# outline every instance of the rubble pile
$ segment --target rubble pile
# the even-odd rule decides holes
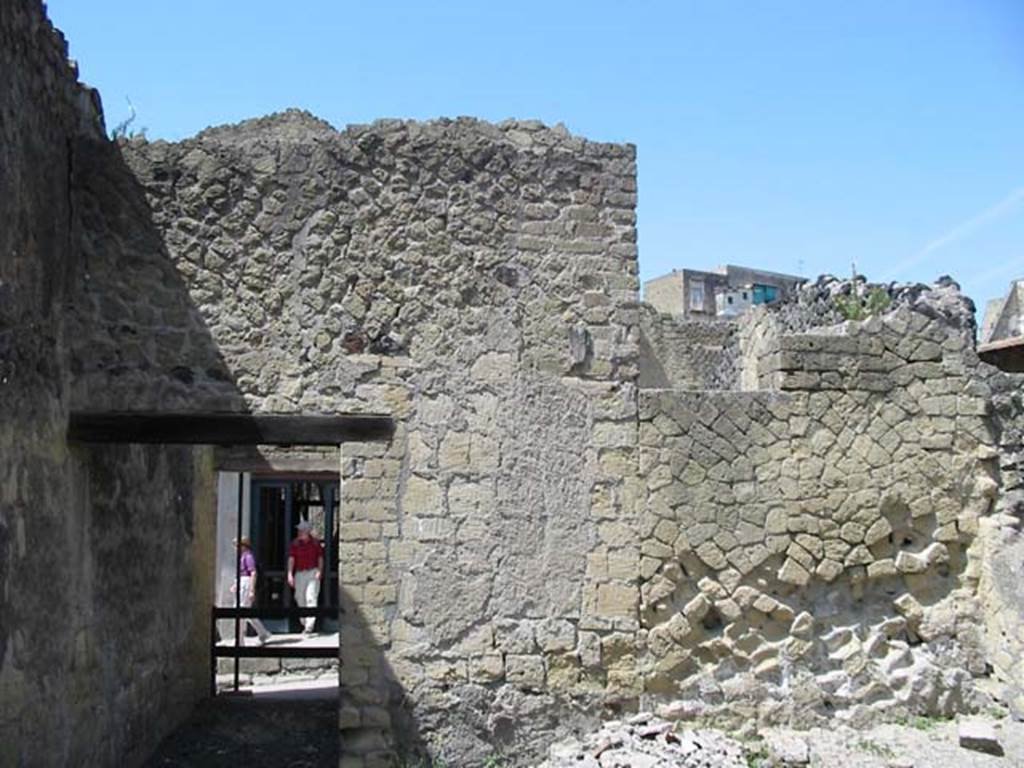
[[[648,714],[641,714],[627,720],[607,722],[599,731],[585,736],[582,740],[572,739],[553,745],[550,750],[550,757],[538,768],[662,768],[747,768],[742,745],[719,732],[707,730],[688,730],[676,731],[674,724]]]
[[[791,301],[770,306],[770,311],[774,313],[781,327],[790,332],[798,332],[842,323],[845,319],[838,305],[854,296],[865,299],[878,291],[886,296],[885,311],[904,306],[950,325],[973,333],[975,326],[975,306],[970,298],[961,293],[959,284],[948,276],[939,277],[933,284],[906,282],[872,283],[859,274],[854,278],[838,278],[832,275],[821,275],[816,280],[803,283]]]

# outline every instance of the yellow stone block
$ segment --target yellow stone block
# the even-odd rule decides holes
[[[596,611],[599,616],[632,618],[636,616],[639,600],[639,590],[635,587],[611,583],[598,585]]]

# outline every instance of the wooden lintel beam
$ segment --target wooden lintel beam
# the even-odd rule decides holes
[[[394,421],[390,417],[378,415],[304,415],[227,413],[86,412],[73,412],[70,416],[68,435],[70,441],[86,443],[136,443],[218,445],[338,445],[345,442],[360,442],[386,440],[394,433]]]

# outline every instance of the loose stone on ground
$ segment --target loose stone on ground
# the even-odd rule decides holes
[[[970,720],[960,723],[958,730],[959,745],[963,748],[998,756],[1002,756],[1004,751],[994,728],[991,724],[974,720]]]
[[[742,747],[739,742],[718,731],[710,730],[674,730],[674,724],[652,716],[640,715],[625,721],[608,722],[598,731],[579,740],[573,739],[551,746],[550,757],[538,768],[661,768],[748,768]]]
[[[810,768],[976,768],[1024,766],[1024,723],[993,719],[973,718],[960,722],[920,719],[904,725],[889,724],[861,730],[843,726],[802,731],[777,728],[762,730],[754,740],[741,740],[714,729],[686,729],[655,716],[643,714],[627,720],[607,722],[599,731],[551,746],[549,758],[537,768],[689,768],[699,766],[703,768],[797,768],[804,765]]]
[[[972,718],[963,722],[921,719],[906,725],[886,724],[863,730],[843,726],[798,732],[785,729],[762,730],[767,756],[759,761],[753,760],[749,763],[760,768],[796,765],[772,759],[770,745],[781,739],[801,739],[808,747],[808,767],[815,768],[1004,768],[1024,766],[1024,723],[1007,720]],[[999,744],[1006,754],[998,755],[965,747],[962,737],[969,734],[969,743],[981,745]]]

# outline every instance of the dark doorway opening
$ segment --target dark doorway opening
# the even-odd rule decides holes
[[[338,505],[340,486],[338,479],[282,477],[253,478],[251,497],[251,526],[254,550],[263,575],[258,582],[256,605],[265,607],[288,608],[296,605],[294,595],[287,582],[288,547],[297,535],[296,526],[304,520],[309,522],[324,548],[324,571],[318,603],[318,607],[338,609],[338,547],[339,525]],[[300,628],[298,620],[294,619],[267,619],[264,623],[272,633],[298,632]],[[318,631],[332,633],[338,630],[337,619],[319,619],[317,627]]]

